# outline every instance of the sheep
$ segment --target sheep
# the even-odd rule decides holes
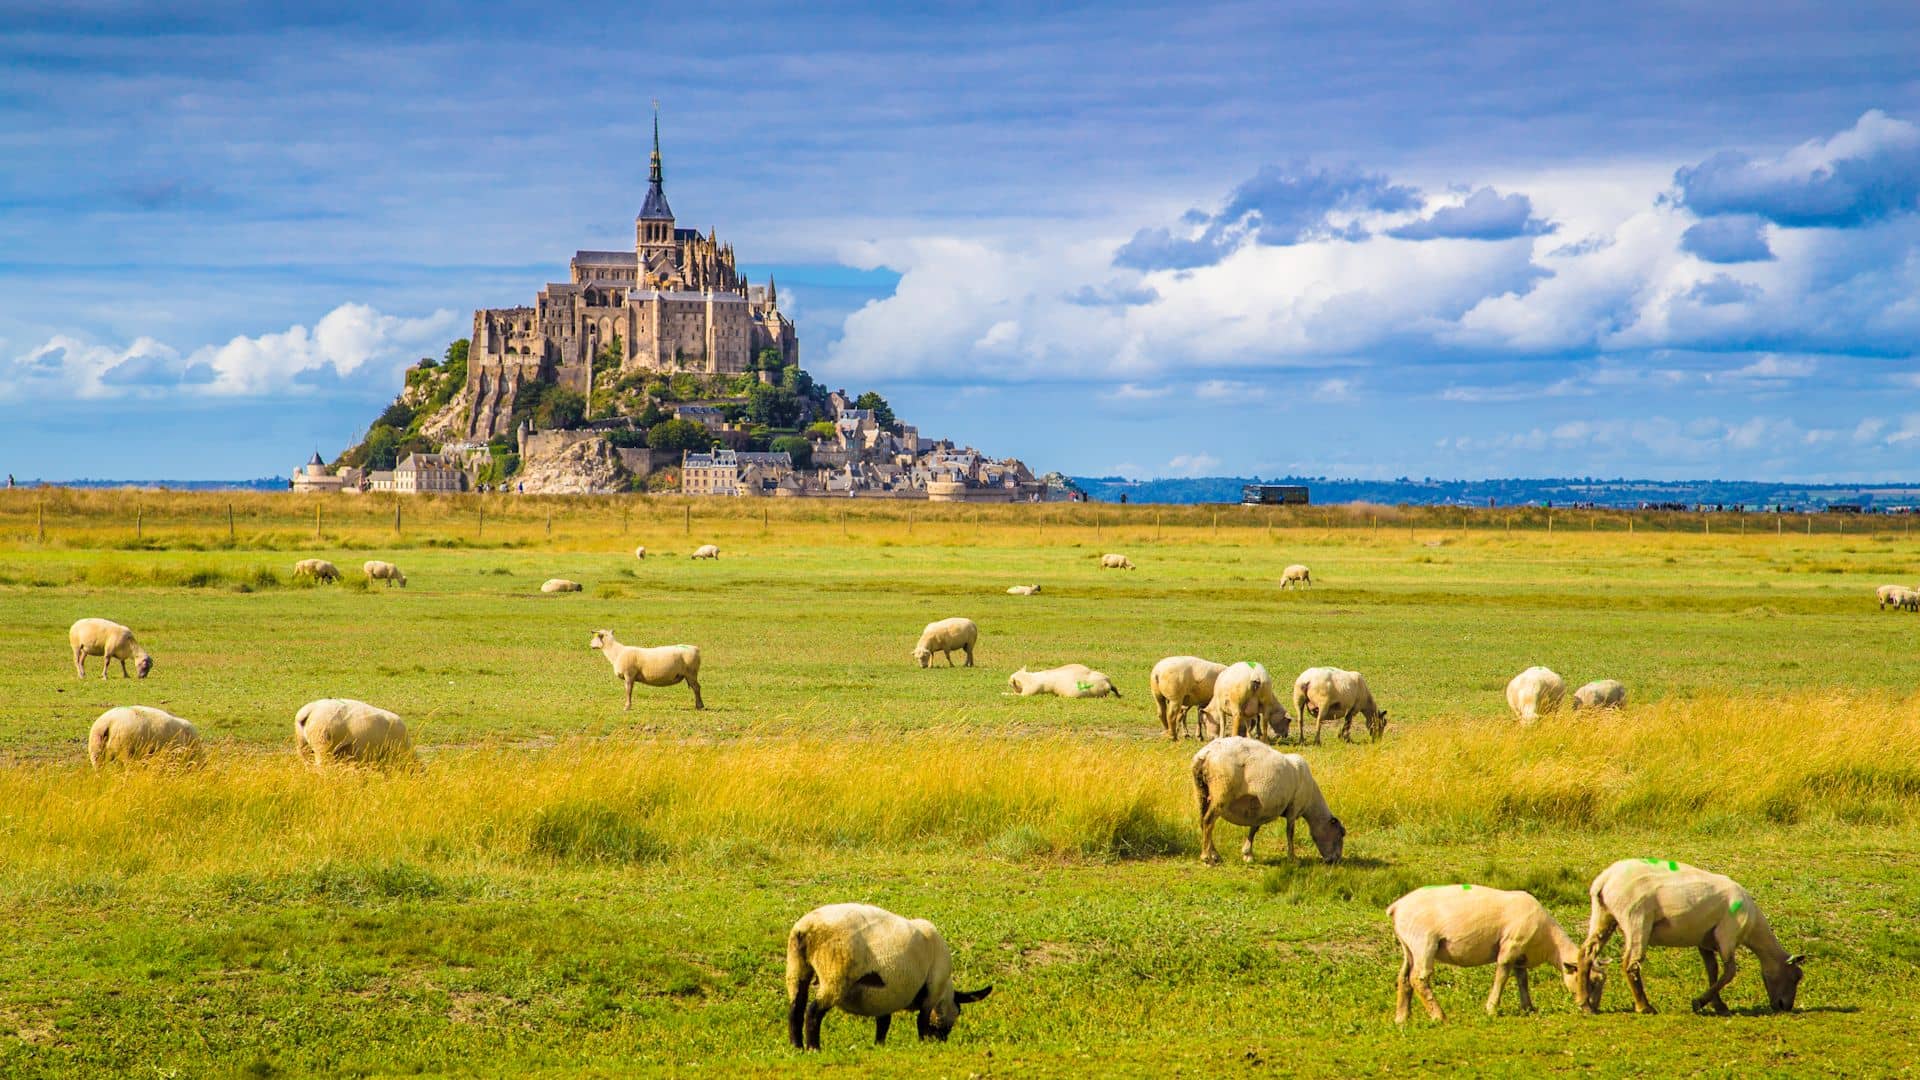
[[[950,653],[957,650],[965,653],[965,666],[972,667],[974,663],[974,649],[978,636],[978,627],[972,620],[958,617],[934,621],[925,627],[913,652],[914,657],[923,669],[929,667],[933,652],[944,653],[950,667],[955,666]]]
[[[1217,679],[1227,665],[1192,656],[1169,656],[1156,663],[1150,674],[1150,686],[1157,712],[1167,738],[1175,742],[1184,738],[1187,713],[1190,708],[1204,708],[1212,699]],[[1204,724],[1200,733],[1204,737]]]
[[[1580,984],[1580,949],[1539,901],[1529,893],[1465,884],[1425,887],[1406,894],[1385,909],[1403,954],[1397,982],[1395,1022],[1405,1024],[1410,1016],[1413,996],[1416,992],[1434,1022],[1445,1018],[1434,998],[1430,983],[1435,961],[1459,967],[1495,966],[1493,986],[1485,1006],[1488,1016],[1495,1016],[1509,975],[1515,980],[1522,1011],[1533,1013],[1528,971],[1558,964],[1564,983],[1577,1002],[1598,1002],[1599,985],[1583,991]]]
[[[643,561],[647,555],[647,548],[643,545],[641,546],[637,546],[634,553],[636,558]]]
[[[1263,666],[1257,663],[1239,662],[1226,667],[1216,676],[1213,693],[1207,704],[1201,708],[1198,724],[1200,737],[1205,738],[1210,725],[1216,736],[1226,735],[1230,727],[1233,735],[1244,736],[1265,732],[1270,715],[1277,712],[1280,729],[1284,732],[1288,719],[1272,689],[1271,677]]]
[[[336,582],[340,576],[338,569],[332,562],[323,559],[312,558],[296,561],[291,575],[296,579],[309,578],[321,582]]]
[[[1616,926],[1623,936],[1622,965],[1637,1013],[1655,1013],[1645,994],[1641,967],[1647,947],[1698,948],[1710,985],[1691,1003],[1696,1012],[1707,1006],[1720,1016],[1730,1012],[1719,993],[1735,978],[1735,950],[1743,944],[1757,956],[1769,1001],[1775,1011],[1788,1012],[1794,1009],[1804,956],[1788,955],[1750,894],[1732,879],[1672,860],[1626,859],[1603,870],[1590,886],[1591,912],[1588,936],[1579,954],[1582,976],[1593,968]],[[1581,1002],[1588,1012],[1598,1011],[1598,1000]]]
[[[1311,580],[1310,569],[1304,564],[1293,564],[1286,567],[1283,572],[1280,588],[1284,589],[1303,586],[1311,586]]]
[[[1100,564],[1103,569],[1121,569],[1132,570],[1137,568],[1125,555],[1109,553],[1101,556]]]
[[[1022,696],[1046,694],[1069,698],[1122,696],[1109,677],[1082,664],[1075,663],[1040,671],[1030,671],[1024,667],[1009,677],[1009,687]]]
[[[368,560],[363,565],[363,571],[369,584],[377,580],[385,580],[390,589],[396,581],[403,589],[407,584],[407,578],[395,564],[378,560]]]
[[[701,655],[697,647],[689,645],[650,647],[628,646],[619,643],[611,630],[601,629],[593,633],[588,647],[601,651],[612,665],[616,675],[626,686],[625,710],[630,711],[635,683],[665,688],[685,681],[692,691],[695,710],[705,709],[699,679]]]
[[[1281,752],[1253,738],[1224,737],[1205,744],[1192,760],[1192,773],[1199,804],[1203,863],[1215,866],[1221,861],[1213,843],[1213,825],[1221,819],[1250,829],[1241,850],[1244,862],[1253,863],[1253,841],[1262,825],[1279,818],[1286,819],[1289,859],[1294,859],[1295,820],[1304,817],[1323,861],[1336,864],[1343,856],[1346,827],[1332,814],[1303,756]]]
[[[1626,687],[1617,680],[1607,679],[1590,682],[1579,688],[1572,696],[1571,709],[1576,712],[1580,709],[1623,708],[1626,701]]]
[[[102,618],[82,618],[70,626],[69,640],[77,678],[86,678],[85,659],[91,656],[103,656],[102,679],[106,679],[113,662],[119,660],[124,679],[127,675],[127,660],[135,660],[135,677],[145,679],[151,670],[154,659],[134,637],[132,631],[126,626]]]
[[[306,704],[296,713],[294,729],[295,749],[302,762],[311,762],[318,771],[343,762],[379,766],[419,764],[405,722],[392,712],[353,699],[320,699]]]
[[[1900,605],[1896,599],[1899,594],[1907,590],[1906,586],[1894,584],[1885,584],[1878,587],[1876,591],[1879,609],[1885,611],[1891,603],[1897,610]]]
[[[708,559],[717,560],[719,556],[719,548],[712,544],[700,545],[689,557],[695,559]]]
[[[1900,586],[1892,596],[1892,601],[1897,610],[1920,611],[1920,590]]]
[[[946,1041],[960,1014],[960,1007],[987,998],[993,987],[957,992],[952,984],[950,949],[937,928],[925,919],[910,920],[869,904],[843,903],[814,908],[795,923],[788,937],[786,970],[789,1040],[796,1049],[819,1050],[822,1018],[833,1009],[875,1019],[875,1044],[884,1044],[895,1012],[916,1011],[919,1037]]]
[[[1364,717],[1370,740],[1377,741],[1383,736],[1388,720],[1387,711],[1378,707],[1364,678],[1359,672],[1329,667],[1314,667],[1303,671],[1295,680],[1293,697],[1295,710],[1300,719],[1299,743],[1305,744],[1305,719],[1310,715],[1317,719],[1314,743],[1320,744],[1323,725],[1331,720],[1341,720],[1340,739],[1351,742],[1351,722],[1356,715]]]
[[[1023,596],[1039,595],[1043,588],[1037,584],[1019,585],[1009,587],[1006,591],[1008,595]]]
[[[544,593],[562,593],[582,591],[582,584],[567,579],[556,578],[548,580],[542,584],[540,591]]]
[[[1565,695],[1566,685],[1561,676],[1542,666],[1533,666],[1520,673],[1507,685],[1506,700],[1514,715],[1523,722],[1530,723],[1557,711]]]
[[[186,764],[199,764],[203,759],[200,735],[192,723],[158,708],[147,706],[124,706],[106,710],[92,725],[88,740],[88,757],[95,770],[113,761],[128,762],[164,755]]]

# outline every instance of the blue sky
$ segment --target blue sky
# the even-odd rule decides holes
[[[774,273],[801,327],[803,362],[829,384],[879,389],[924,430],[1070,472],[1486,476],[1555,474],[1859,480],[1920,478],[1920,12],[1913,4],[1444,5],[970,5],[902,12],[900,5],[197,5],[0,1],[0,466],[18,476],[239,477],[285,472],[311,451],[347,445],[399,387],[399,369],[466,332],[474,307],[526,303],[576,249],[625,243],[644,188],[651,99],[661,100],[668,192],[683,224],[718,228],[756,278]]]

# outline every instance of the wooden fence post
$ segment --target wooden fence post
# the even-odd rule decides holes
[[[39,544],[44,544],[45,537],[44,516],[44,499],[37,501],[37,539]]]
[[[476,538],[483,538],[484,534],[484,504],[478,505],[478,514]]]
[[[136,540],[143,540],[143,508],[136,507]]]
[[[229,529],[229,540],[231,544],[234,540],[235,536],[234,511],[230,501],[227,505],[227,514]]]
[[[685,534],[690,535],[691,527],[691,505],[689,502],[684,508],[685,513],[683,530]]]
[[[394,518],[393,529],[396,536],[400,535],[402,528],[402,509],[400,503],[396,495],[394,511]]]
[[[315,510],[315,538],[317,542],[321,537],[321,529],[322,511],[320,506],[316,503]]]
[[[552,538],[552,515],[551,506],[546,507],[545,522],[545,532],[547,540]]]

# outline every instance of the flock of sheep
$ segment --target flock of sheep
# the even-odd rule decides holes
[[[1496,967],[1486,1011],[1494,1014],[1510,979],[1525,1010],[1533,1010],[1528,973],[1556,965],[1578,1008],[1596,1012],[1605,980],[1600,951],[1617,929],[1623,936],[1622,966],[1637,1012],[1651,1012],[1640,969],[1647,947],[1697,948],[1709,985],[1692,1006],[1728,1012],[1719,992],[1735,977],[1737,948],[1753,951],[1772,1007],[1793,1009],[1803,958],[1786,954],[1750,894],[1729,878],[1670,860],[1638,859],[1616,862],[1592,881],[1589,935],[1579,947],[1531,894],[1466,884],[1421,887],[1385,910],[1402,953],[1396,993],[1396,1021],[1406,1022],[1416,995],[1434,1021],[1444,1017],[1429,984],[1435,964]],[[1316,745],[1329,721],[1348,742],[1356,715],[1374,742],[1383,737],[1388,720],[1359,671],[1311,667],[1295,678],[1290,715],[1263,664],[1221,663],[1182,654],[1161,659],[1148,679],[1165,738],[1184,739],[1188,711],[1198,709],[1196,736],[1205,743],[1191,761],[1205,864],[1219,864],[1213,831],[1220,820],[1248,829],[1240,853],[1249,864],[1260,828],[1284,820],[1289,858],[1294,858],[1296,823],[1303,819],[1321,858],[1331,864],[1342,859],[1347,829],[1333,814],[1304,756],[1278,751],[1296,721],[1301,745],[1311,716]],[[956,990],[949,947],[935,925],[862,904],[832,904],[807,913],[788,937],[786,979],[790,1041],[797,1047],[819,1049],[821,1021],[833,1009],[874,1019],[876,1042],[885,1042],[893,1014],[914,1011],[920,1037],[946,1039],[963,1006],[987,998],[992,989]],[[357,700],[324,699],[303,705],[294,718],[298,756],[320,768],[336,763],[418,765],[404,721],[393,713]],[[195,725],[152,706],[121,706],[100,715],[88,737],[92,765],[162,757],[198,762],[203,751]],[[701,710],[700,650],[690,645],[639,647],[621,644],[610,630],[596,630],[590,640],[625,685],[629,710],[634,686],[688,685]],[[73,624],[69,636],[77,676],[85,678],[87,658],[103,657],[103,680],[114,662],[144,679],[154,661],[127,626],[88,617]],[[1040,671],[1018,670],[1008,678],[1012,693],[1086,699],[1121,695],[1109,676],[1080,663]],[[1510,710],[1524,723],[1555,712],[1567,695],[1563,678],[1537,665],[1517,674],[1505,691]],[[972,668],[980,629],[970,618],[949,618],[927,624],[912,653],[922,669],[939,653],[951,668],[957,651]],[[1574,692],[1573,709],[1623,707],[1625,686],[1601,679]],[[306,559],[295,564],[295,576],[338,581],[339,570],[323,559]],[[366,579],[405,586],[407,577],[392,563],[368,561]],[[1892,585],[1881,590],[1882,606],[1920,604],[1920,593]],[[1294,564],[1283,571],[1282,588],[1311,586],[1309,568]],[[1127,556],[1107,553],[1102,568],[1135,570]],[[553,578],[542,592],[579,591],[578,583]],[[1007,589],[1012,595],[1039,595],[1036,583]],[[718,558],[718,548],[706,544],[693,558]]]

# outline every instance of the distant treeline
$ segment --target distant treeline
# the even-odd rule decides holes
[[[251,490],[269,491],[290,489],[291,483],[289,477],[278,476],[244,480],[135,480],[86,478],[63,480],[16,480],[13,485],[20,488],[47,486],[88,489],[129,487],[189,491]]]
[[[1879,511],[1920,507],[1920,484],[1808,484],[1710,480],[1680,481],[1580,478],[1457,480],[1410,479],[1379,481],[1293,476],[1263,479],[1256,477],[1215,477],[1139,480],[1111,477],[1072,477],[1074,483],[1096,501],[1170,504],[1239,503],[1244,485],[1260,483],[1309,486],[1312,503],[1322,505],[1361,502],[1389,505],[1520,506],[1589,506],[1621,509],[1698,507],[1811,510],[1840,506]]]

